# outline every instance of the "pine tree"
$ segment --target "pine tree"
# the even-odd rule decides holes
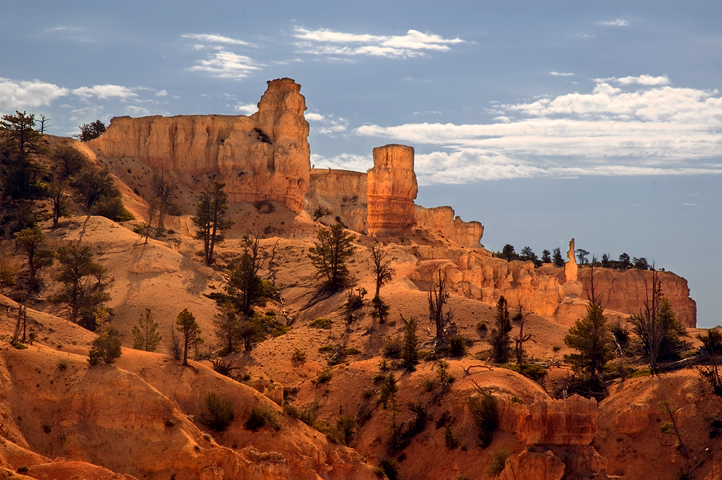
[[[215,328],[215,333],[217,337],[224,345],[224,350],[223,354],[229,354],[234,352],[236,345],[242,337],[241,332],[241,316],[231,301],[223,303],[220,307],[220,312],[215,315],[213,321]]]
[[[2,181],[3,193],[10,201],[32,200],[41,195],[44,189],[40,182],[40,177],[44,167],[34,159],[37,155],[44,152],[45,148],[42,141],[43,135],[34,129],[35,124],[34,115],[16,111],[16,115],[3,115],[0,121],[0,157],[3,153],[8,156],[3,169]]]
[[[313,265],[321,276],[325,277],[324,288],[331,292],[337,292],[348,284],[350,274],[345,262],[355,253],[355,248],[352,244],[356,236],[345,231],[342,223],[337,223],[328,230],[322,228],[317,235],[318,241],[309,250],[309,257]]]
[[[613,349],[613,342],[604,313],[604,308],[594,303],[590,303],[587,307],[587,314],[584,318],[577,320],[563,340],[566,345],[578,351],[579,353],[565,355],[564,359],[571,364],[574,371],[584,374],[589,380],[590,387],[594,389],[600,388],[604,367],[614,356]]]
[[[133,349],[155,352],[162,338],[158,331],[158,323],[155,322],[150,308],[146,308],[145,313],[141,315],[137,325],[133,327],[132,333],[134,340],[133,345]]]
[[[509,315],[506,299],[501,295],[496,305],[497,311],[495,319],[495,327],[491,329],[490,340],[492,348],[492,357],[496,363],[507,363],[509,358],[509,352],[511,343],[510,334],[512,327]]]
[[[201,330],[195,319],[194,315],[186,309],[185,309],[177,315],[176,324],[176,329],[182,334],[181,343],[183,350],[183,366],[188,366],[188,349],[198,342],[202,341],[200,336]]]
[[[32,227],[24,229],[14,234],[16,239],[16,245],[24,252],[28,266],[28,271],[29,277],[27,283],[27,290],[29,293],[36,292],[37,288],[37,274],[40,269],[47,267],[53,264],[54,252],[50,250],[45,236],[41,229],[37,225]]]
[[[228,206],[228,194],[224,191],[225,183],[221,182],[213,182],[208,185],[200,192],[196,206],[196,215],[191,219],[197,228],[195,238],[204,242],[204,258],[206,265],[211,265],[213,261],[214,250],[215,244],[220,243],[225,239],[223,231],[229,229],[235,222],[227,220],[226,217]]]
[[[403,361],[403,365],[406,370],[410,372],[415,370],[415,365],[419,364],[419,355],[417,343],[418,343],[416,334],[417,326],[415,319],[411,318],[404,329],[404,342],[402,347],[401,358]]]

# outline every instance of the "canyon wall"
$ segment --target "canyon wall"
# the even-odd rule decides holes
[[[134,160],[156,171],[164,170],[179,183],[180,187],[195,192],[208,182],[216,180],[225,182],[230,202],[245,201],[275,200],[298,212],[302,210],[304,197],[309,184],[310,150],[307,139],[309,128],[304,116],[305,100],[300,93],[300,86],[290,78],[268,81],[268,87],[258,105],[258,112],[250,116],[197,115],[168,117],[155,116],[138,118],[116,117],[102,136],[87,145],[98,157],[100,163],[107,166],[123,180],[131,173],[128,162]]]
[[[473,248],[481,248],[480,240],[483,235],[483,227],[481,223],[477,221],[463,222],[458,215],[456,217],[453,208],[446,206],[427,208],[416,205],[415,210],[416,220],[417,224],[426,227],[463,246]]]

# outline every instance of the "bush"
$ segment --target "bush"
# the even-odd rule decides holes
[[[321,347],[319,347],[318,352],[321,353],[326,353],[331,352],[335,350],[335,347],[332,345],[325,345]]]
[[[380,462],[380,466],[386,476],[390,480],[401,480],[401,469],[399,464],[396,460],[392,459],[387,459]]]
[[[451,425],[447,423],[445,426],[445,432],[444,436],[445,440],[445,445],[447,449],[451,450],[455,449],[459,446],[459,442],[455,438],[451,429]]]
[[[313,328],[330,329],[332,328],[333,321],[327,318],[319,318],[310,322],[309,327]]]
[[[547,373],[546,369],[540,365],[528,364],[510,364],[502,365],[502,367],[516,372],[536,382],[540,382],[546,377]]]
[[[347,445],[355,433],[357,424],[355,416],[351,414],[343,414],[336,420],[336,424],[331,436],[332,439],[344,445]]]
[[[345,355],[357,355],[362,353],[361,351],[353,347],[351,347],[349,348],[344,351]]]
[[[29,471],[29,467],[26,465],[22,465],[17,468],[16,472],[23,475],[28,473]]]
[[[466,355],[467,349],[465,338],[460,333],[449,338],[450,355],[453,357],[460,357]]]
[[[57,368],[62,371],[64,371],[68,368],[68,364],[69,365],[67,360],[62,360],[57,363]]]
[[[386,337],[384,340],[383,352],[384,356],[394,359],[399,359],[401,355],[403,348],[403,343],[401,338],[396,338]]]
[[[301,410],[287,402],[283,406],[283,412],[291,417],[299,420],[313,428],[317,428],[316,423],[318,412],[320,407],[318,403],[314,402],[308,405],[302,410]]]
[[[201,421],[208,427],[219,432],[226,430],[234,419],[234,414],[235,408],[232,399],[224,398],[211,391],[206,395],[206,406],[210,416],[201,415]]]
[[[487,468],[487,474],[493,477],[499,476],[504,469],[506,459],[510,456],[510,452],[501,449],[494,452],[494,456],[491,463]]]
[[[256,407],[253,407],[249,416],[244,425],[244,428],[255,432],[266,426],[272,427],[278,431],[281,427],[273,413],[269,410]]]
[[[118,331],[114,328],[110,328],[95,339],[92,344],[93,346],[89,353],[88,361],[92,367],[100,363],[111,364],[120,357],[122,353],[121,342]]]
[[[306,355],[305,351],[300,350],[297,348],[295,348],[293,353],[291,357],[291,361],[297,363],[301,364],[305,363],[306,359]]]
[[[494,432],[498,427],[498,415],[496,401],[495,397],[488,393],[483,393],[480,398],[473,397],[469,399],[469,408],[475,424],[477,428],[477,442],[482,448],[486,448],[492,441]]]
[[[422,385],[423,387],[425,392],[432,392],[436,387],[436,381],[432,379],[425,379]]]
[[[94,214],[105,217],[114,221],[119,222],[134,220],[135,218],[131,213],[126,210],[120,197],[112,197],[104,196],[94,205]]]
[[[332,372],[330,368],[325,368],[319,372],[317,376],[316,381],[318,384],[327,383],[332,379]]]

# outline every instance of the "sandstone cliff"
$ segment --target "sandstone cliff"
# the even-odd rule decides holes
[[[138,118],[116,117],[102,136],[88,144],[102,165],[107,165],[124,183],[150,197],[148,185],[150,170],[157,172],[163,170],[178,181],[181,188],[194,192],[211,180],[224,181],[231,202],[244,201],[275,200],[297,212],[301,211],[309,181],[310,151],[307,140],[308,124],[304,118],[305,100],[300,93],[300,86],[289,78],[268,81],[268,88],[258,104],[258,112],[248,117],[240,116],[202,115],[163,117],[157,116]],[[135,169],[142,170],[142,175],[133,174],[130,163],[136,161]]]
[[[418,225],[422,225],[463,246],[474,248],[481,248],[480,240],[483,235],[483,227],[481,223],[477,221],[463,222],[458,215],[456,217],[453,208],[446,206],[427,208],[416,205],[416,221]]]

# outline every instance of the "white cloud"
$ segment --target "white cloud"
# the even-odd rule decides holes
[[[238,104],[233,107],[235,111],[236,110],[244,115],[251,115],[257,112],[258,111],[257,104]]]
[[[239,79],[244,78],[252,72],[260,69],[260,65],[256,64],[251,58],[228,51],[222,51],[210,54],[206,60],[200,60],[197,65],[190,68],[191,71],[200,71],[210,73],[217,77]]]
[[[38,80],[26,81],[13,81],[9,79],[0,78],[0,110],[9,109],[19,109],[27,107],[49,106],[56,99],[68,95],[69,91],[67,88],[60,87],[54,84],[42,82]]]
[[[319,122],[323,122],[326,118],[322,115],[317,113],[305,113],[305,117],[307,121]]]
[[[167,96],[168,94],[168,93],[164,88],[156,93],[156,96],[163,97]]]
[[[669,85],[671,82],[667,75],[658,76],[656,77],[644,74],[639,76],[629,76],[620,78],[612,77],[594,80],[601,83],[606,82],[615,83],[624,86],[632,85],[636,84],[646,86],[660,86]]]
[[[722,174],[722,99],[717,90],[710,91],[666,86],[650,87],[642,86],[634,91],[624,91],[607,83],[598,83],[590,93],[575,93],[540,99],[533,102],[494,106],[492,111],[498,114],[492,124],[455,124],[421,123],[392,126],[365,125],[354,130],[358,135],[376,137],[441,150],[425,154],[417,154],[417,171],[421,182],[463,183],[477,179],[489,179],[542,176],[621,175],[643,175]]]
[[[106,84],[108,85],[97,85],[90,87],[81,87],[72,90],[72,93],[77,96],[87,99],[87,98],[96,97],[99,99],[104,99],[115,98],[126,99],[138,96],[133,90],[123,86]]]
[[[302,53],[331,56],[354,56],[359,55],[398,58],[414,57],[427,55],[427,51],[448,51],[453,44],[464,43],[460,38],[446,39],[438,35],[411,30],[402,36],[382,36],[366,34],[354,34],[334,31],[326,29],[310,30],[295,26],[293,36],[300,40],[295,45]]]
[[[126,106],[125,108],[125,112],[127,115],[137,117],[146,116],[150,115],[150,111],[147,109],[142,107],[134,106]]]
[[[554,76],[573,76],[576,74],[572,73],[562,73],[554,71],[551,71],[550,74]]]
[[[232,45],[236,45],[253,46],[253,44],[239,39],[236,39],[216,34],[183,34],[181,38],[193,39],[201,42],[214,43],[218,43]]]
[[[311,154],[311,164],[316,168],[324,168],[341,169],[364,172],[373,167],[373,160],[371,156],[367,156],[350,154],[345,153],[328,158],[318,154]]]
[[[617,19],[609,21],[603,21],[599,22],[600,25],[607,26],[621,27],[625,27],[629,26],[629,22],[625,20],[617,18]]]

